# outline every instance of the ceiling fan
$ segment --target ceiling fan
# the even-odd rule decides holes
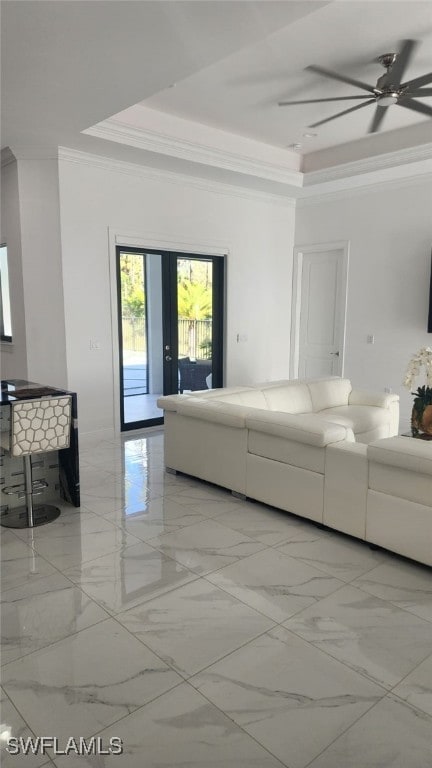
[[[378,131],[388,108],[395,104],[425,115],[432,117],[432,107],[417,100],[417,98],[432,96],[432,88],[425,88],[421,87],[432,82],[432,72],[402,83],[403,76],[417,44],[416,40],[404,40],[398,53],[387,53],[379,56],[378,60],[386,70],[386,73],[379,77],[375,86],[323,68],[314,64],[305,68],[319,74],[357,87],[367,91],[369,95],[358,95],[295,101],[285,101],[279,102],[279,106],[349,100],[366,100],[361,103],[315,123],[308,127],[313,128],[369,105],[376,104],[376,109],[369,130],[369,134]]]

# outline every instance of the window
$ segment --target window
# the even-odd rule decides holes
[[[12,342],[12,337],[11,313],[10,306],[9,277],[7,257],[7,246],[4,244],[0,246],[0,325],[1,341]]]

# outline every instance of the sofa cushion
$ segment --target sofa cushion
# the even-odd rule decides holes
[[[379,492],[391,497],[403,499],[425,505],[431,505],[432,493],[432,476],[430,475],[412,472],[408,470],[404,470],[399,467],[375,463],[369,460],[369,490]]]
[[[187,393],[187,396],[191,398],[202,399],[208,400],[219,399],[230,396],[255,391],[255,387],[239,386],[231,386],[233,387],[216,388],[196,391]]]
[[[312,402],[309,390],[306,384],[294,382],[288,382],[280,386],[275,386],[262,389],[262,393],[265,399],[267,406],[270,410],[284,412],[292,414],[308,413],[312,412]]]
[[[432,505],[432,452],[429,444],[421,440],[399,436],[380,440],[370,444],[367,448],[367,452],[369,463],[369,488],[374,491],[426,505]]]
[[[389,410],[373,406],[361,405],[346,405],[322,410],[318,413],[318,418],[329,422],[336,423],[351,429],[356,434],[369,432],[379,427],[386,427],[390,428],[391,416]],[[385,437],[390,434],[386,429]]]
[[[432,566],[432,550],[430,542],[432,541],[432,518],[430,500],[425,504],[417,503],[393,496],[371,490],[368,490],[367,502],[366,540],[428,565]]]
[[[251,454],[323,474],[325,465],[325,449],[314,445],[307,444],[266,433],[249,429],[248,436],[248,453]]]
[[[313,412],[316,412],[335,407],[347,405],[352,386],[349,380],[335,377],[327,379],[319,380],[307,384],[311,395]]]
[[[263,393],[258,388],[225,394],[221,394],[213,398],[213,401],[215,401],[246,406],[254,408],[266,409],[268,407]]]
[[[412,471],[418,473],[432,475],[432,452],[431,447],[427,442],[412,438],[400,436],[396,436],[371,443],[368,447],[368,457],[370,461]]]
[[[327,444],[344,440],[354,440],[352,432],[344,427],[336,424],[325,423],[316,418],[314,414],[294,415],[280,412],[260,410],[250,410],[246,417],[246,426],[250,429],[301,443],[323,447]]]
[[[247,454],[246,481],[246,495],[251,498],[321,523],[323,515],[324,478],[321,473],[313,472],[281,462],[269,460],[259,456]]]

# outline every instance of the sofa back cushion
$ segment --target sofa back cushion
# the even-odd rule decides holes
[[[222,394],[214,398],[215,401],[229,404],[247,406],[254,408],[264,409],[268,408],[264,395],[259,389],[251,389],[249,390],[245,390],[241,392],[237,392],[226,394]]]
[[[328,379],[318,380],[307,384],[310,394],[312,402],[312,411],[317,412],[326,409],[341,406],[348,405],[349,396],[352,389],[351,383],[348,379],[336,378],[330,378]]]
[[[242,386],[233,386],[231,387],[225,387],[209,389],[188,393],[188,397],[201,399],[211,400],[213,399],[218,400],[233,395],[256,391],[254,387]]]
[[[273,411],[280,411],[292,414],[308,413],[312,412],[312,402],[309,390],[306,384],[295,382],[288,382],[280,386],[273,386],[262,390],[268,408]]]

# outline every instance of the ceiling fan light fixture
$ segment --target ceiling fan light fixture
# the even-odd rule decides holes
[[[387,107],[397,103],[399,97],[399,93],[395,91],[391,91],[393,92],[388,92],[378,96],[378,102],[379,106]]]

